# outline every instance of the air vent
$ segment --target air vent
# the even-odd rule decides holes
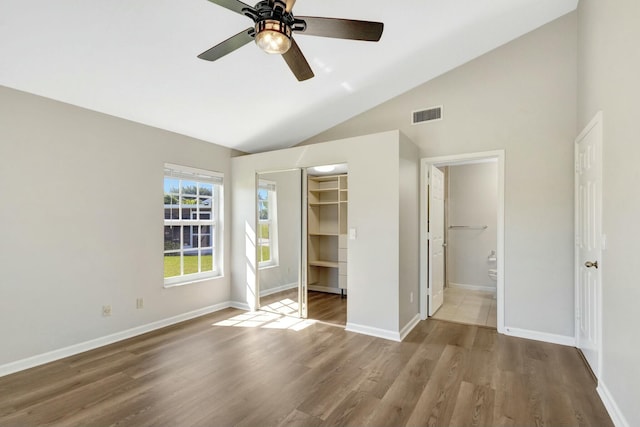
[[[434,107],[422,110],[412,112],[412,124],[417,124],[437,120],[442,120],[442,106],[437,106],[439,107]]]

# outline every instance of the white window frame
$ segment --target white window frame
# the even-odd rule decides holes
[[[262,246],[268,246],[270,251],[270,260],[266,261],[259,261],[258,267],[259,269],[278,266],[278,241],[277,204],[277,189],[276,182],[260,179],[258,185],[258,190],[266,190],[268,193],[267,199],[268,203],[268,220],[261,220],[258,212],[258,229],[259,231],[263,225],[267,225],[269,230],[269,239],[262,239],[258,230],[257,237],[258,249],[259,251]]]
[[[164,227],[169,226],[180,227],[180,244],[178,249],[164,249],[162,254],[177,254],[180,258],[180,275],[164,278],[164,287],[178,286],[222,276],[223,254],[223,204],[224,182],[222,173],[198,169],[190,167],[166,163],[164,167],[163,186],[166,185],[166,179],[178,180],[178,194],[169,193],[179,198],[178,210],[181,217],[184,208],[195,206],[195,212],[191,211],[188,218],[176,218],[164,219]],[[198,200],[203,197],[199,192],[200,184],[212,184],[212,193],[210,197],[212,206],[209,218],[198,218],[201,206],[199,202],[194,205],[179,204],[182,199],[182,181],[195,182],[197,187],[196,195],[185,195]],[[210,246],[199,248],[185,247],[185,237],[184,228],[188,228],[189,237],[192,243],[194,237],[197,241],[199,237],[198,231],[194,234],[193,228],[207,225],[210,230]],[[193,251],[198,250],[198,272],[184,275],[184,253]],[[202,256],[207,254],[210,250],[213,258],[212,271],[201,271]],[[165,204],[164,209],[174,206]]]

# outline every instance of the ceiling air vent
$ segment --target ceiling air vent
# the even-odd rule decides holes
[[[412,112],[412,124],[417,124],[437,120],[442,120],[442,106],[434,107],[422,110]]]

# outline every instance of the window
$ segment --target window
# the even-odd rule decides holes
[[[263,267],[274,266],[278,264],[277,233],[277,212],[276,189],[276,183],[271,181],[263,180],[259,180],[258,191],[258,253],[259,267]]]
[[[165,164],[164,173],[164,285],[169,286],[182,284],[206,278],[222,275],[221,263],[222,231],[221,221],[223,185],[223,178],[222,174],[169,164]]]

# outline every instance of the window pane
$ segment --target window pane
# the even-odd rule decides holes
[[[171,277],[180,276],[180,258],[179,253],[173,253],[169,254],[164,254],[164,278]]]
[[[262,220],[268,220],[269,218],[269,205],[268,201],[259,201],[258,203],[259,215],[259,219]]]
[[[184,251],[184,274],[192,274],[198,272],[198,251]]]
[[[171,178],[165,178],[164,183],[164,215],[165,219],[179,219],[179,210],[178,212],[179,197],[178,193],[179,189],[179,180]]]
[[[195,196],[183,195],[182,200],[182,205],[185,206],[189,207],[193,206],[194,210],[195,209],[197,202],[197,197]]]
[[[196,248],[198,240],[198,226],[183,226],[183,244],[182,248],[185,249]]]
[[[258,236],[259,238],[268,240],[270,236],[270,232],[269,234],[270,229],[269,224],[260,224],[259,227],[259,231]]]
[[[257,191],[258,196],[258,200],[267,200],[268,198],[268,191],[264,189],[258,189],[258,193]]]
[[[207,183],[200,183],[198,184],[199,188],[199,192],[198,194],[202,196],[212,196],[213,194],[213,184]]]
[[[185,195],[196,195],[197,193],[197,183],[192,181],[182,181],[182,194]]]
[[[212,246],[211,243],[211,227],[209,226],[201,226],[200,228],[199,243],[199,247],[202,248],[207,248]]]
[[[260,245],[259,258],[259,262],[263,262],[270,261],[271,257],[270,252],[270,247],[267,245]]]
[[[176,250],[180,249],[180,226],[164,226],[164,250],[167,251]]]
[[[202,272],[213,271],[213,256],[211,253],[211,249],[202,251],[201,260],[201,270]]]

